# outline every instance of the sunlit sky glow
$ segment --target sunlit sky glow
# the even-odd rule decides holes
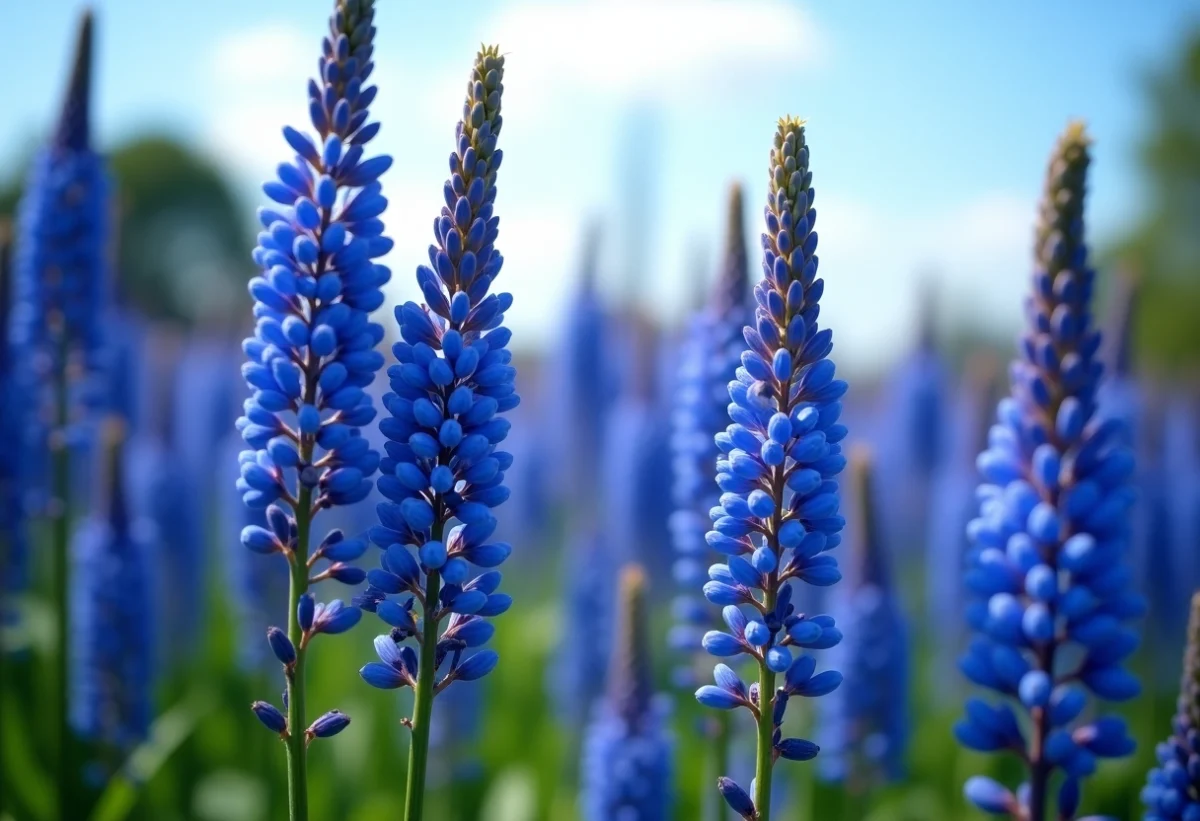
[[[582,227],[598,217],[608,230],[603,285],[611,297],[631,296],[673,322],[694,299],[698,259],[712,259],[722,243],[723,194],[733,178],[745,181],[755,220],[765,193],[767,151],[777,116],[789,112],[809,119],[826,296],[824,314],[839,340],[839,358],[861,367],[880,365],[897,355],[911,335],[919,274],[930,273],[943,285],[942,308],[959,323],[1004,332],[1016,324],[1027,272],[1028,242],[1045,156],[1069,117],[1086,118],[1096,145],[1090,216],[1095,245],[1120,232],[1141,209],[1134,150],[1145,117],[1137,77],[1174,52],[1188,23],[1200,22],[1194,2],[1167,0],[1138,4],[1015,1],[1001,4],[934,2],[793,3],[782,0],[584,0],[557,2],[502,0],[445,3],[379,0],[375,115],[385,125],[376,145],[398,160],[385,179],[396,300],[415,298],[412,268],[424,258],[470,61],[480,41],[499,42],[508,56],[499,208],[507,287],[517,299],[510,316],[518,339],[529,346],[551,343],[577,270]],[[248,226],[258,184],[288,152],[278,131],[283,123],[304,123],[304,84],[314,68],[329,0],[222,0],[169,4],[144,0],[98,2],[97,136],[104,146],[149,129],[174,134],[221,162],[246,199]],[[11,89],[0,124],[0,161],[18,159],[48,124],[65,78],[75,3],[0,4],[0,30],[12,34],[0,54],[0,71]],[[640,270],[630,270],[629,215],[648,207],[651,220]]]

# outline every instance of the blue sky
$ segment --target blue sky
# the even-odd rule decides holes
[[[809,119],[828,319],[847,363],[867,367],[894,359],[910,336],[919,275],[928,271],[943,287],[943,308],[965,322],[1004,332],[1016,325],[1028,268],[1030,230],[1047,151],[1069,117],[1086,118],[1096,142],[1090,218],[1094,244],[1120,232],[1142,209],[1133,148],[1145,120],[1137,77],[1173,55],[1188,25],[1200,24],[1195,1],[1118,2],[908,2],[800,3],[783,0],[501,0],[447,3],[380,0],[376,116],[385,124],[377,145],[398,160],[386,177],[396,299],[415,298],[412,268],[423,259],[470,62],[479,41],[498,41],[507,53],[504,147],[499,206],[508,285],[517,301],[510,318],[525,344],[552,344],[577,268],[582,226],[598,217],[608,233],[604,286],[614,298],[630,294],[669,320],[681,316],[720,245],[724,192],[732,179],[745,181],[755,220],[763,197],[767,152],[777,116],[789,112]],[[150,0],[100,0],[96,132],[104,145],[145,130],[169,131],[219,160],[252,206],[257,184],[286,153],[278,127],[303,122],[305,82],[313,69],[329,0],[215,0],[167,4]],[[0,31],[17,33],[0,52],[0,74],[15,86],[0,122],[0,162],[15,159],[47,127],[63,83],[76,3],[54,0],[36,4],[0,3]],[[642,269],[628,271],[629,217],[640,210],[651,214]]]

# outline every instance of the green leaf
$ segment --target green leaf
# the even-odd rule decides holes
[[[141,786],[150,781],[170,757],[198,727],[205,716],[214,706],[213,700],[206,692],[196,691],[189,697],[161,715],[152,725],[149,738],[131,753],[120,773],[111,780],[102,794],[91,817],[93,821],[123,821],[136,805]]]

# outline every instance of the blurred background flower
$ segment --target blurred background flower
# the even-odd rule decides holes
[[[402,273],[427,259],[429,217],[440,209],[450,125],[461,115],[462,67],[481,41],[499,42],[505,57],[504,271],[496,287],[515,296],[506,318],[522,404],[511,411],[512,493],[497,535],[515,546],[504,580],[516,603],[490,642],[505,660],[484,682],[456,685],[434,730],[429,813],[446,821],[579,819],[586,729],[600,708],[616,628],[619,567],[631,559],[645,566],[654,691],[668,693],[683,656],[667,650],[677,590],[673,487],[706,474],[679,466],[671,417],[686,386],[697,310],[727,274],[728,188],[737,180],[755,226],[766,194],[766,141],[780,113],[804,115],[819,161],[822,327],[835,327],[849,445],[868,444],[877,456],[879,532],[888,557],[886,620],[906,625],[907,723],[893,781],[881,777],[859,796],[817,778],[817,762],[788,768],[784,821],[862,816],[873,821],[976,819],[960,794],[966,776],[981,773],[1015,785],[1013,761],[961,750],[950,735],[965,686],[953,664],[967,637],[961,580],[982,450],[1021,317],[1045,146],[1071,116],[1085,117],[1095,142],[1087,217],[1099,283],[1095,312],[1113,343],[1102,355],[1113,378],[1100,410],[1135,422],[1134,582],[1152,602],[1145,642],[1133,664],[1148,692],[1123,711],[1139,750],[1090,780],[1081,811],[1136,818],[1155,743],[1170,731],[1189,594],[1199,584],[1200,410],[1200,167],[1200,14],[1189,0],[1160,0],[1131,13],[1105,1],[1087,16],[1066,5],[975,7],[931,0],[838,7],[794,0],[462,0],[451,16],[432,3],[381,4],[374,82],[388,89],[371,107],[383,127],[371,144],[396,160],[383,179],[394,247],[380,262]],[[245,706],[260,697],[278,704],[282,681],[261,632],[286,611],[283,563],[250,554],[237,540],[244,526],[267,524],[236,497],[241,340],[253,327],[248,293],[259,186],[280,159],[279,125],[307,119],[304,87],[329,0],[215,0],[168,9],[145,0],[98,0],[91,132],[112,176],[114,305],[105,312],[104,411],[124,418],[127,501],[145,552],[154,622],[153,729],[138,750],[136,814],[166,821],[275,821],[285,803],[283,761],[269,733],[245,731]],[[29,775],[53,760],[41,659],[52,645],[44,526],[31,519],[26,543],[11,525],[40,500],[9,486],[0,500],[6,623],[0,671],[0,802],[14,818],[36,817],[52,788]],[[353,676],[371,649],[353,636],[325,646],[308,682],[313,702],[355,715],[353,728],[312,748],[312,817],[360,820],[394,816],[403,796],[405,697],[364,688]],[[15,32],[0,55],[0,74],[13,84],[0,125],[0,219],[14,215],[36,149],[55,131],[78,7],[65,3],[0,4],[0,31]],[[714,820],[703,707],[674,696],[673,818]],[[321,517],[355,540],[375,524],[378,493]],[[78,520],[86,517],[99,451],[73,470]],[[797,594],[800,611],[838,615],[847,603],[834,591]],[[825,716],[792,706],[786,735],[817,739]],[[422,298],[409,275],[384,286],[384,309]],[[872,706],[885,694],[881,680],[848,685],[841,695]],[[761,276],[757,227],[746,248],[749,278]],[[729,746],[745,759],[751,738],[732,737]],[[379,401],[388,388],[382,375],[366,393]],[[703,529],[708,507],[690,486]],[[764,83],[787,67],[791,82]]]

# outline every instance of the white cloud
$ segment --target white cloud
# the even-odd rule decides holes
[[[199,88],[211,88],[214,96],[209,102],[210,115],[203,136],[204,144],[220,161],[253,178],[260,177],[290,153],[279,134],[284,123],[302,124],[306,119],[304,79],[315,72],[316,43],[297,28],[285,23],[272,23],[267,25],[236,30],[217,42],[205,65],[199,67],[205,80]]]
[[[214,75],[218,80],[232,84],[251,83],[257,84],[279,82],[294,84],[296,79],[313,70],[315,59],[310,59],[317,51],[317,44],[295,27],[286,23],[276,22],[262,26],[236,30],[217,42],[211,56]]]
[[[570,4],[543,2],[518,4],[500,12],[487,28],[488,36],[509,55],[506,105],[518,110],[543,105],[560,112],[573,109],[584,118],[595,93],[620,97],[647,96],[679,102],[688,99],[709,101],[717,90],[735,92],[769,68],[786,65],[789,70],[822,62],[828,56],[829,40],[804,11],[794,4],[773,0],[586,0]]]

